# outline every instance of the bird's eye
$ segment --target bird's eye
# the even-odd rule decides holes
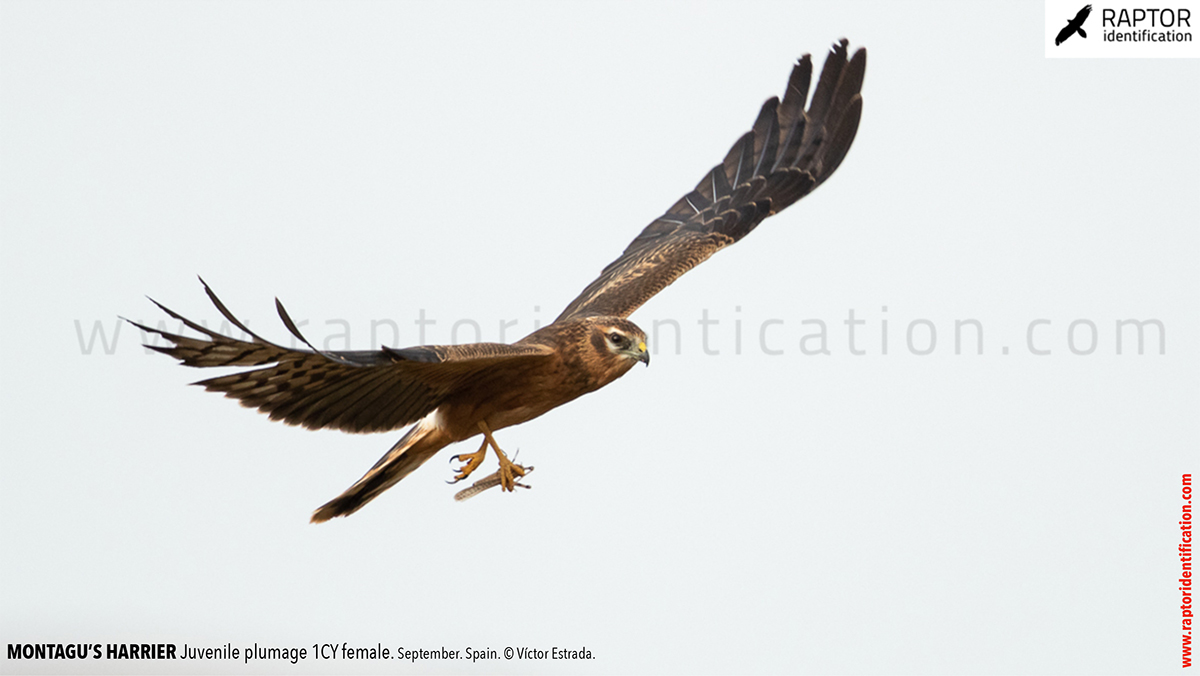
[[[609,335],[609,340],[615,344],[621,344],[623,337],[618,333],[614,332]]]

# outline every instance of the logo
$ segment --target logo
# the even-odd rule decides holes
[[[1167,0],[1161,3],[1148,0],[1044,0],[1044,57],[1053,59],[1140,58],[1200,58],[1200,0]]]
[[[1077,33],[1082,37],[1086,39],[1087,35],[1082,26],[1089,16],[1092,10],[1092,5],[1088,4],[1078,11],[1074,18],[1068,21],[1067,25],[1060,30],[1056,37],[1055,42],[1056,47]]]

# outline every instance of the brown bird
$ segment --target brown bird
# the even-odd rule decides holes
[[[719,250],[742,239],[763,220],[810,193],[837,169],[852,144],[860,120],[866,52],[861,48],[849,58],[845,39],[832,46],[806,111],[805,104],[812,73],[811,57],[805,54],[793,68],[783,99],[770,98],[762,107],[753,126],[695,188],[647,226],[552,323],[512,344],[485,343],[334,352],[315,349],[303,336],[277,299],[276,308],[285,326],[312,351],[288,349],[261,338],[240,322],[205,284],[204,289],[220,313],[252,339],[245,341],[214,332],[155,302],[164,312],[208,338],[191,338],[136,324],[141,330],[167,338],[171,346],[147,345],[194,367],[245,366],[261,367],[197,382],[290,425],[359,433],[388,431],[416,423],[360,480],[312,514],[313,523],[354,513],[448,445],[483,435],[478,451],[453,457],[464,461],[454,480],[463,480],[482,464],[490,447],[499,459],[498,484],[511,492],[529,468],[511,462],[492,436],[494,431],[528,421],[616,380],[638,363],[650,364],[645,333],[626,317],[662,289]]]

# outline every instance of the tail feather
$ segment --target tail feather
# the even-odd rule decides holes
[[[450,440],[435,426],[430,424],[428,416],[410,429],[366,474],[340,495],[317,509],[311,517],[311,523],[322,523],[336,517],[347,516],[357,511],[380,494],[415,470],[448,444]]]

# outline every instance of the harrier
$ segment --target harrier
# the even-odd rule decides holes
[[[241,340],[212,331],[155,302],[166,314],[207,338],[190,338],[134,323],[142,330],[165,338],[170,345],[147,345],[192,367],[260,367],[196,382],[287,424],[357,433],[384,432],[416,423],[359,481],[312,514],[313,523],[354,513],[448,445],[482,435],[479,450],[451,458],[464,463],[453,479],[464,480],[482,464],[490,447],[500,463],[492,482],[511,492],[529,469],[509,460],[492,433],[533,419],[616,380],[638,363],[649,364],[645,332],[626,318],[638,307],[696,265],[750,233],[762,221],[807,195],[836,171],[854,140],[861,115],[866,53],[862,48],[850,56],[844,38],[829,52],[806,110],[805,106],[813,68],[808,54],[793,67],[782,101],[771,97],[762,107],[753,126],[699,184],[643,230],[552,323],[512,344],[487,343],[423,346],[373,351],[320,351],[307,341],[277,299],[275,307],[286,328],[312,351],[291,349],[266,341],[237,320],[205,283],[205,291],[220,313],[251,339]]]

